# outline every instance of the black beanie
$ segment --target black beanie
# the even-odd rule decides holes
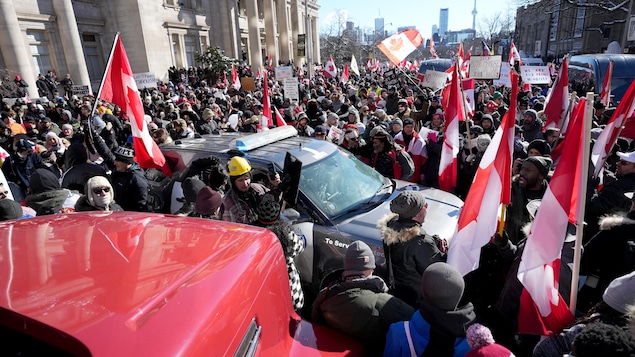
[[[524,160],[531,163],[536,166],[539,171],[540,174],[545,178],[547,177],[552,163],[552,161],[550,158],[541,156],[531,156]]]
[[[58,177],[51,171],[47,169],[37,169],[31,176],[29,182],[30,194],[36,194],[61,189]]]
[[[547,141],[542,139],[536,139],[532,141],[531,142],[527,147],[527,151],[528,153],[531,148],[535,149],[540,152],[540,154],[544,156],[546,155],[550,155],[551,151],[551,148]]]
[[[23,211],[21,205],[17,202],[13,200],[7,198],[0,200],[0,221],[3,221],[17,219],[23,216]]]

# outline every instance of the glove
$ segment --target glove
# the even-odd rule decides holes
[[[438,249],[442,252],[445,253],[447,253],[448,249],[448,243],[446,239],[435,236],[437,244]]]
[[[466,162],[470,163],[474,160],[475,156],[476,155],[470,154],[468,157],[467,155]]]
[[[502,235],[499,233],[498,232],[494,235],[493,242],[497,247],[502,247],[506,246],[509,241],[509,237],[507,233],[503,229],[503,233]]]

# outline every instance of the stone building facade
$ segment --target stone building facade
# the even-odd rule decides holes
[[[60,80],[69,72],[77,85],[91,85],[93,92],[98,89],[115,35],[119,31],[134,73],[152,72],[159,79],[166,78],[168,68],[196,66],[195,53],[203,51],[207,46],[218,46],[230,57],[243,59],[256,71],[270,55],[274,64],[284,62],[305,63],[306,57],[298,57],[298,35],[307,34],[306,44],[308,57],[319,59],[318,10],[317,0],[62,0],[0,0],[0,33],[0,69],[5,69],[12,80],[18,73],[29,85],[29,96],[38,97],[35,82],[38,74],[53,70]]]

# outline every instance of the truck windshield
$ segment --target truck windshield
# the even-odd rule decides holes
[[[349,153],[342,150],[338,150],[329,156],[312,164],[302,167],[300,183],[300,190],[326,215],[330,218],[352,209],[361,203],[369,201],[383,185],[384,177],[372,168],[359,160]]]

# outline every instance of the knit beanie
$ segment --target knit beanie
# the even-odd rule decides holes
[[[536,139],[531,142],[527,148],[527,151],[534,149],[540,152],[540,154],[544,156],[546,155],[550,155],[551,151],[551,147],[547,142],[546,140],[540,139]]]
[[[261,199],[257,209],[258,219],[261,223],[274,223],[279,219],[281,207],[279,202],[275,198],[272,194],[266,194],[261,197]]]
[[[536,166],[539,172],[543,177],[547,177],[552,163],[552,160],[549,158],[541,156],[531,156],[524,160],[527,162],[529,162]]]
[[[21,205],[17,202],[13,200],[7,198],[0,200],[0,221],[3,221],[17,219],[23,216],[23,211]]]
[[[107,178],[103,176],[94,176],[87,181],[86,184],[85,194],[88,202],[91,206],[95,207],[99,206],[95,199],[96,197],[95,192],[94,194],[93,189],[98,188],[105,187],[109,188],[109,193],[108,191],[107,195],[110,199],[109,201],[111,204],[114,200],[114,191],[111,184]]]
[[[115,160],[120,161],[127,164],[133,164],[134,162],[134,149],[130,148],[127,148],[123,146],[120,146],[115,149],[114,153],[115,157]]]
[[[394,119],[392,122],[392,125],[397,124],[401,126],[402,128],[403,126],[403,121],[401,119],[397,118],[398,119]]]
[[[49,191],[58,190],[61,188],[59,180],[55,174],[51,171],[47,169],[41,168],[43,169],[38,169],[31,175],[29,183],[30,193],[33,194],[38,194]]]
[[[445,311],[454,311],[456,308],[462,296],[465,285],[463,278],[459,272],[452,266],[446,263],[440,262],[429,265],[422,274],[422,298],[438,309]]]
[[[390,210],[394,213],[398,214],[400,218],[404,218],[408,219],[412,218],[418,214],[424,207],[426,203],[425,197],[423,193],[419,191],[409,191],[402,191],[396,198],[391,201],[390,206]]]
[[[214,215],[222,203],[222,198],[220,194],[208,186],[205,186],[199,191],[195,201],[195,209],[197,213],[206,216],[210,216]]]
[[[182,186],[183,190],[184,197],[186,202],[190,202],[192,203],[197,200],[197,196],[200,190],[204,188],[205,186],[204,182],[194,177],[190,177],[185,179]]]
[[[375,269],[375,258],[372,251],[368,245],[362,241],[358,240],[350,244],[346,252],[344,260],[344,271],[343,275],[346,276],[362,275],[363,272],[370,269]]]
[[[211,108],[205,108],[202,113],[202,117],[205,121],[206,120],[210,118],[213,117],[214,113]]]
[[[629,306],[635,306],[635,271],[628,274],[617,278],[612,281],[606,289],[603,295],[603,301],[612,308],[617,311],[626,314],[628,311]]]
[[[466,335],[467,341],[472,351],[467,352],[465,356],[468,357],[513,357],[514,355],[506,348],[498,344],[496,344],[490,330],[486,327],[477,323],[470,326],[467,330]]]

